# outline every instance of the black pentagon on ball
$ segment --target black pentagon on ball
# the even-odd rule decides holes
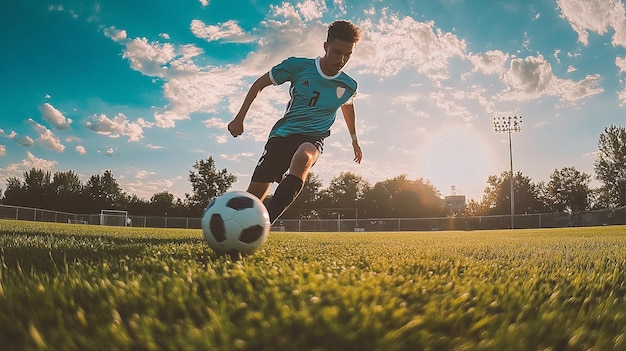
[[[264,230],[263,226],[259,225],[255,225],[242,230],[239,240],[244,243],[249,244],[254,242],[261,238],[264,232]]]
[[[225,227],[224,222],[220,214],[215,213],[211,215],[209,226],[210,231],[213,236],[217,242],[223,242],[226,238],[226,231]]]
[[[240,210],[254,207],[254,199],[250,197],[240,196],[236,197],[234,197],[228,200],[226,206],[235,210]]]

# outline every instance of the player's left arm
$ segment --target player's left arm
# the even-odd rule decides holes
[[[355,110],[353,102],[341,106],[342,113],[352,140],[352,144],[354,151],[354,157],[353,162],[360,163],[362,159],[362,151],[358,141],[358,138],[356,130],[356,117]]]

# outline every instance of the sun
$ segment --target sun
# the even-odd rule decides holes
[[[419,172],[427,179],[444,195],[449,194],[451,187],[455,186],[458,191],[471,198],[477,198],[481,196],[489,175],[495,167],[494,151],[484,139],[482,135],[472,128],[465,128],[461,126],[444,126],[439,130],[431,134],[427,134],[420,148]]]

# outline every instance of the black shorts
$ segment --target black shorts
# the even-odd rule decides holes
[[[298,148],[304,143],[309,142],[316,146],[321,155],[323,149],[324,137],[302,135],[301,134],[284,137],[273,137],[268,140],[251,178],[253,182],[267,183],[268,182],[280,182],[290,166],[291,160]]]

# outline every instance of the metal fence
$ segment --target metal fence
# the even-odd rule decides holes
[[[309,232],[320,231],[432,231],[443,230],[475,230],[506,229],[511,227],[511,215],[506,215],[493,216],[424,218],[391,218],[369,219],[340,218],[332,219],[291,219],[279,220],[272,229],[276,230]],[[514,216],[514,225],[515,229],[538,228],[554,228],[559,227],[582,226],[626,225],[626,207],[619,208],[584,212],[574,214],[560,213],[522,214]],[[0,205],[0,219],[7,219],[64,223],[100,225],[100,214],[76,214],[49,210],[7,205]],[[177,228],[196,229],[201,228],[201,218],[140,216],[129,215],[131,227]]]
[[[101,214],[77,214],[50,210],[8,205],[0,205],[0,219],[7,219],[35,221],[63,223],[82,224],[100,225],[101,218]],[[178,228],[197,229],[201,227],[201,218],[171,217],[139,216],[128,215],[131,226],[142,227],[169,228]]]

